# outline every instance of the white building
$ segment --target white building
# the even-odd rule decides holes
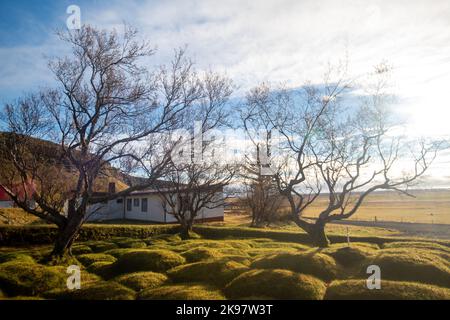
[[[118,198],[105,203],[101,203],[90,206],[88,221],[124,220],[130,220],[145,221],[159,223],[177,223],[176,219],[170,212],[170,207],[164,203],[163,199],[156,190],[145,190],[133,192],[125,197]],[[195,220],[199,222],[216,221],[223,221],[224,215],[224,206],[222,205],[215,208],[202,208]],[[222,193],[216,197],[223,197]]]

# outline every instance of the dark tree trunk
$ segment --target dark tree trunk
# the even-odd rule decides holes
[[[83,221],[83,215],[76,215],[71,217],[64,226],[59,228],[59,230],[53,249],[51,253],[51,257],[58,258],[63,258],[67,254],[71,255],[71,247],[77,236],[82,225]]]
[[[319,219],[318,219],[315,224],[311,225],[311,227],[309,231],[307,231],[314,245],[322,248],[324,247],[328,247],[330,243],[325,232],[325,222]]]
[[[181,227],[180,236],[183,240],[187,240],[190,239],[190,233],[192,230],[192,222],[187,221],[183,221],[182,223],[181,221]]]

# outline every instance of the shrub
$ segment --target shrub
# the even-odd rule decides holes
[[[429,300],[433,299],[446,300],[450,299],[450,290],[448,289],[436,286],[418,283],[383,280],[381,283],[381,289],[371,290],[367,288],[365,279],[349,280],[335,281],[330,284],[325,295],[325,299],[342,300],[359,300],[363,299],[372,300],[407,300],[405,299],[417,300],[421,299]]]
[[[59,292],[54,291],[46,296],[56,299],[69,300],[131,300],[135,299],[135,292],[132,290],[118,283],[111,281],[100,281],[86,285],[77,290],[63,290]]]
[[[113,274],[119,274],[142,271],[146,271],[163,272],[171,268],[185,263],[185,258],[178,254],[167,250],[153,250],[137,249],[123,255],[111,266]]]
[[[139,294],[138,299],[145,300],[151,300],[155,299],[160,300],[223,300],[224,298],[223,294],[218,290],[216,288],[205,285],[195,284],[185,284],[183,285],[170,285],[164,286],[154,289],[150,289],[144,290]]]
[[[412,250],[392,253],[393,252],[383,252],[374,259],[371,263],[377,265],[381,268],[383,278],[392,280],[421,282],[443,286],[450,287],[450,269],[447,265],[448,262],[433,254],[427,252],[411,249]]]
[[[6,291],[9,295],[35,295],[56,288],[66,287],[66,272],[62,273],[55,267],[48,267],[33,263],[25,262],[20,260],[16,260],[0,264],[0,287]]]
[[[263,269],[285,269],[301,273],[308,274],[315,276],[326,281],[329,281],[336,278],[338,272],[338,268],[333,258],[323,254],[310,251],[311,252],[297,253],[283,253],[272,255],[255,260],[251,265],[252,268]]]
[[[233,280],[225,287],[224,291],[227,297],[235,299],[253,296],[269,296],[276,299],[291,299],[314,300],[322,299],[325,293],[326,287],[322,281],[312,276],[291,272],[293,271],[276,269],[274,270],[252,270],[242,274]]]
[[[80,231],[78,239],[80,241],[107,240],[116,237],[126,237],[138,239],[144,239],[161,234],[172,234],[178,232],[179,228],[177,225],[126,225],[94,224],[85,224]],[[57,234],[57,229],[54,225],[10,226],[0,225],[0,245],[29,244],[44,244],[53,243]]]
[[[203,282],[220,286],[224,285],[240,274],[248,270],[248,267],[235,261],[231,261],[224,259],[226,260],[212,261],[200,262],[179,266],[172,269],[167,272],[170,278],[175,282]]]
[[[160,273],[150,272],[139,272],[135,273],[127,274],[114,279],[117,282],[138,292],[144,289],[152,289],[161,286],[168,279],[166,275]]]
[[[83,254],[78,256],[77,258],[83,265],[88,266],[95,262],[98,262],[102,261],[107,262],[111,262],[111,263],[116,261],[115,257],[111,255],[102,253],[91,253],[87,254]]]

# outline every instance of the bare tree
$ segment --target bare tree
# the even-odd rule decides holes
[[[228,123],[228,114],[226,110],[226,105],[232,92],[231,83],[227,78],[208,71],[203,77],[198,77],[197,80],[201,87],[202,96],[198,101],[199,107],[195,110],[191,110],[185,118],[189,121],[185,125],[186,130],[184,134],[186,135],[173,151],[169,167],[169,171],[163,178],[169,185],[157,185],[159,194],[166,206],[166,212],[173,215],[181,225],[181,237],[187,240],[195,220],[204,209],[213,209],[223,206],[226,199],[224,195],[224,189],[232,180],[235,174],[235,164],[224,163],[224,157],[220,153],[222,140],[214,136],[214,131],[225,127]]]
[[[142,66],[141,59],[151,56],[154,51],[147,42],[138,40],[136,29],[125,26],[123,33],[103,31],[84,25],[80,30],[57,34],[69,45],[71,52],[69,56],[52,59],[49,64],[59,86],[21,99],[5,106],[5,117],[10,134],[2,149],[10,161],[7,174],[8,178],[0,183],[20,208],[49,222],[56,224],[59,230],[52,256],[63,256],[71,246],[86,218],[89,205],[113,199],[150,186],[165,173],[172,148],[177,143],[171,143],[165,138],[165,134],[183,125],[183,117],[187,109],[196,107],[195,103],[201,95],[198,84],[191,82],[192,63],[184,57],[184,50],[177,50],[172,64],[150,72]],[[96,197],[94,186],[99,177],[111,174],[112,166],[134,169],[147,177],[145,182],[115,193]],[[37,188],[32,196],[37,205],[32,207],[17,197],[8,183],[20,181],[24,183],[30,179],[36,182]],[[48,140],[58,145],[50,154],[44,153],[33,142],[33,137]],[[63,213],[63,203],[68,203],[66,213]]]
[[[393,138],[391,133],[398,125],[394,122],[390,122],[386,110],[386,104],[390,96],[382,90],[386,80],[380,80],[362,102],[350,101],[343,99],[350,94],[354,81],[346,78],[346,64],[342,64],[335,70],[331,69],[326,73],[324,84],[320,86],[308,85],[303,87],[301,93],[281,88],[277,90],[263,89],[264,95],[268,97],[261,105],[261,111],[256,115],[271,122],[284,138],[279,157],[284,159],[276,169],[274,175],[279,191],[289,202],[292,217],[295,223],[309,234],[313,243],[319,246],[327,246],[329,242],[325,233],[325,225],[331,221],[349,218],[354,214],[368,195],[377,190],[393,190],[407,193],[407,188],[424,174],[435,157],[440,143],[401,143],[398,135]],[[328,195],[328,204],[315,221],[303,218],[305,210],[316,201],[321,194]],[[388,70],[379,66],[373,74],[382,78]],[[401,161],[404,171],[410,164],[411,170],[399,176],[397,167]],[[405,156],[403,148],[408,145],[411,156]],[[330,80],[333,73],[337,73],[337,80]]]

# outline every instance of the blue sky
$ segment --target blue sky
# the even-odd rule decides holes
[[[23,93],[54,83],[46,65],[46,56],[63,54],[65,49],[52,33],[55,28],[63,29],[67,18],[66,9],[72,4],[80,6],[82,23],[88,23],[103,28],[120,28],[124,21],[133,25],[157,47],[158,51],[149,64],[167,63],[175,48],[188,45],[188,51],[200,69],[212,69],[228,73],[238,87],[236,95],[242,95],[246,90],[263,81],[282,82],[292,87],[301,86],[307,79],[320,85],[327,62],[335,63],[348,54],[351,73],[357,76],[371,70],[372,66],[384,60],[393,66],[393,91],[399,98],[396,110],[408,119],[410,135],[450,136],[450,103],[448,97],[450,78],[450,0],[369,0],[365,1],[351,0],[255,0],[251,1],[239,0],[193,0],[65,1],[39,1],[1,0],[0,6],[0,104],[9,101]],[[449,167],[447,163],[442,163],[440,168]]]

